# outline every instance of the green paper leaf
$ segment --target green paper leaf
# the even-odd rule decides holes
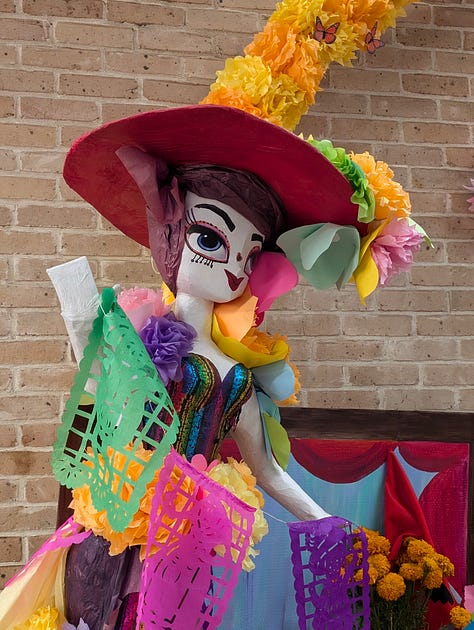
[[[53,470],[58,481],[70,488],[76,488],[88,483],[93,504],[98,511],[105,510],[112,528],[118,532],[123,531],[132,519],[149,483],[175,441],[179,427],[179,420],[165,387],[141,340],[117,302],[113,289],[105,289],[102,295],[102,304],[72,388],[54,446],[53,457]],[[80,408],[80,402],[89,379],[97,381],[97,392],[92,413]],[[138,452],[139,447],[145,447],[152,456],[147,462]],[[75,441],[77,448],[71,446]]]
[[[263,412],[263,417],[270,441],[274,457],[283,470],[286,470],[288,466],[291,447],[290,446],[290,442],[286,431],[284,428],[276,418],[264,411]]]

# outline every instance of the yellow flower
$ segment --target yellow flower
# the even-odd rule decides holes
[[[282,74],[274,78],[269,88],[263,96],[259,104],[266,118],[273,118],[281,126],[288,130],[293,130],[298,123],[302,115],[306,112],[308,105],[306,92],[300,88],[291,77]]]
[[[423,578],[423,565],[417,563],[407,562],[403,562],[399,568],[399,573],[405,580],[410,581],[415,581]]]
[[[412,538],[408,538],[406,541],[406,555],[411,561],[416,562],[421,560],[425,560],[425,556],[429,556],[434,554],[435,552],[432,546],[424,540]]]
[[[210,93],[201,101],[201,104],[209,104],[227,106],[236,108],[260,118],[264,118],[262,111],[257,107],[251,103],[249,96],[242,90],[232,89],[225,87],[219,87],[215,89],[211,89]]]
[[[369,556],[368,563],[369,561],[369,569],[371,568],[375,571],[377,575],[377,579],[387,575],[390,571],[391,566],[387,556],[381,553],[376,553]]]
[[[307,95],[307,103],[311,105],[314,100],[314,94],[318,91],[321,80],[327,68],[326,64],[320,60],[318,53],[319,48],[317,43],[311,36],[305,39],[297,41],[296,47],[291,62],[284,68],[285,72]]]
[[[238,462],[232,458],[228,458],[228,462],[219,464],[212,468],[208,474],[210,478],[226,488],[233,494],[246,503],[256,509],[254,516],[254,522],[250,539],[250,544],[247,550],[242,566],[243,570],[250,571],[256,566],[251,558],[259,553],[254,549],[254,545],[260,541],[268,532],[268,524],[261,509],[264,503],[263,495],[256,487],[256,479],[245,462]]]
[[[452,562],[445,556],[436,552],[433,556],[433,558],[439,567],[442,571],[444,576],[454,576],[454,566]]]
[[[454,606],[450,612],[450,620],[453,626],[457,629],[462,629],[469,625],[471,618],[471,613],[463,607],[459,606]]]
[[[247,95],[251,104],[255,106],[259,104],[269,90],[272,83],[272,75],[269,66],[265,64],[260,57],[247,55],[244,57],[239,56],[227,59],[223,70],[217,72],[217,81],[211,85],[211,92],[220,88],[226,88],[231,90],[242,91]]]
[[[368,550],[369,554],[375,554],[380,553],[388,556],[390,552],[390,541],[385,537],[379,534],[379,532],[362,528],[365,533],[367,537],[368,546]]]
[[[428,589],[432,589],[439,588],[443,581],[443,574],[440,568],[436,567],[429,571],[425,577],[423,583]]]
[[[408,193],[402,187],[399,183],[393,180],[394,173],[384,161],[377,161],[367,152],[360,154],[351,153],[350,157],[354,162],[360,166],[366,175],[371,189],[374,194],[375,200],[375,220],[381,220],[394,217],[405,217],[409,215],[411,210],[411,205]]]
[[[45,606],[38,609],[23,623],[14,627],[14,630],[59,630],[59,611],[55,608],[49,606]]]
[[[406,587],[404,580],[399,574],[390,572],[379,580],[376,584],[376,591],[381,598],[387,601],[396,601],[405,593]]]
[[[323,0],[283,0],[277,4],[276,9],[270,18],[270,21],[286,22],[293,30],[307,36],[312,35],[314,30],[316,17],[322,10]]]
[[[253,42],[244,49],[245,54],[261,58],[271,69],[273,74],[279,73],[293,58],[296,46],[296,39],[297,33],[285,22],[269,20],[263,31],[255,36]]]

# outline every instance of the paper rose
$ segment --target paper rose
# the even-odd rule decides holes
[[[150,317],[148,321],[139,334],[164,384],[168,384],[170,380],[180,381],[182,377],[181,360],[190,353],[196,333],[193,327],[188,324],[177,320],[174,314],[170,312],[162,317]]]
[[[392,276],[409,269],[413,262],[413,255],[420,247],[423,236],[405,220],[393,220],[386,225],[374,240],[371,245],[371,254],[379,272],[379,282],[381,286],[384,286]]]
[[[150,316],[154,316],[158,317],[166,314],[169,310],[164,301],[162,292],[157,292],[152,289],[135,287],[121,292],[118,296],[117,301],[126,314],[136,331],[139,332]]]
[[[469,211],[474,213],[474,196],[467,199],[468,205],[469,203],[468,209]],[[470,183],[472,184],[469,186],[464,186],[465,189],[469,191],[474,193],[474,178],[471,178]]]

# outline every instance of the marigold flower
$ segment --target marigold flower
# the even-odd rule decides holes
[[[423,570],[423,565],[417,563],[409,562],[403,562],[399,568],[399,574],[406,580],[410,581],[414,581],[422,579],[424,571]]]
[[[217,78],[211,87],[211,91],[224,87],[232,90],[243,91],[248,97],[252,105],[257,106],[268,92],[272,83],[272,76],[270,68],[260,57],[246,55],[245,57],[239,56],[227,59],[223,70],[217,72]]]
[[[379,596],[387,601],[396,601],[405,593],[406,587],[404,580],[399,574],[390,572],[379,580],[376,584],[376,590]]]
[[[416,562],[422,560],[426,560],[425,556],[432,556],[435,552],[434,548],[430,544],[423,540],[419,539],[411,538],[406,538],[406,552],[407,556],[411,561]]]
[[[411,210],[411,205],[408,193],[402,187],[399,183],[393,180],[394,173],[386,163],[382,161],[377,161],[367,152],[360,154],[351,153],[351,159],[359,165],[365,173],[375,197],[375,219],[382,220],[390,217],[405,217],[409,215]]]
[[[369,554],[373,554],[380,553],[388,556],[390,552],[390,541],[385,537],[381,535],[376,531],[370,530],[363,528],[364,532],[366,533],[368,545],[368,550]]]
[[[390,571],[391,566],[387,556],[381,553],[376,553],[369,556],[368,560],[369,564],[369,568],[373,568],[377,573],[377,578],[380,578],[388,574]]]
[[[222,86],[211,90],[207,96],[201,101],[201,104],[209,104],[227,106],[236,108],[261,118],[265,118],[262,112],[259,108],[252,104],[249,97],[243,90],[233,89]]]
[[[459,606],[454,606],[450,612],[450,620],[455,629],[462,629],[469,625],[471,621],[471,613],[463,607]]]
[[[437,565],[433,568],[425,562],[425,568],[429,568],[428,572],[423,580],[423,584],[429,589],[439,588],[443,581],[443,574],[441,569]]]
[[[267,23],[263,31],[257,34],[254,38],[253,42],[244,49],[245,54],[261,58],[265,64],[269,66],[274,74],[281,72],[286,65],[291,62],[295,52],[297,34],[288,23],[270,19]]]
[[[453,563],[448,559],[450,558],[438,553],[433,554],[433,558],[442,571],[444,576],[453,576],[455,572],[454,571],[454,567]]]

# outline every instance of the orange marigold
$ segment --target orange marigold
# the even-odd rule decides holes
[[[463,607],[459,606],[454,606],[450,612],[450,620],[455,629],[462,629],[469,625],[471,618],[471,613]]]
[[[377,578],[380,578],[388,574],[390,571],[391,566],[387,556],[381,553],[375,553],[377,554],[370,555],[368,560],[369,566],[375,570],[377,574]]]
[[[255,56],[259,56],[271,69],[273,73],[277,73],[282,72],[284,67],[291,61],[295,52],[297,34],[291,26],[284,22],[276,20],[274,21],[268,21],[263,31],[257,34],[252,42],[244,50],[245,54]]]
[[[435,552],[434,548],[430,544],[423,540],[419,539],[411,538],[406,538],[406,555],[410,560],[415,562],[419,561],[426,556],[432,556]]]
[[[433,554],[433,558],[439,567],[442,571],[444,576],[454,576],[454,567],[453,563],[448,559],[450,558],[438,553]]]
[[[425,577],[423,583],[428,589],[432,589],[439,588],[443,581],[443,574],[440,568],[436,567],[435,569],[429,571]]]
[[[368,545],[368,551],[370,555],[380,553],[388,556],[390,552],[390,541],[385,537],[379,534],[379,532],[363,528],[364,532],[366,533]]]
[[[399,572],[402,577],[406,580],[410,581],[414,581],[419,580],[423,578],[423,565],[417,563],[409,562],[403,562],[399,568]]]
[[[396,601],[405,593],[406,587],[404,580],[399,574],[390,572],[379,580],[376,584],[376,591],[381,598],[387,601]]]

